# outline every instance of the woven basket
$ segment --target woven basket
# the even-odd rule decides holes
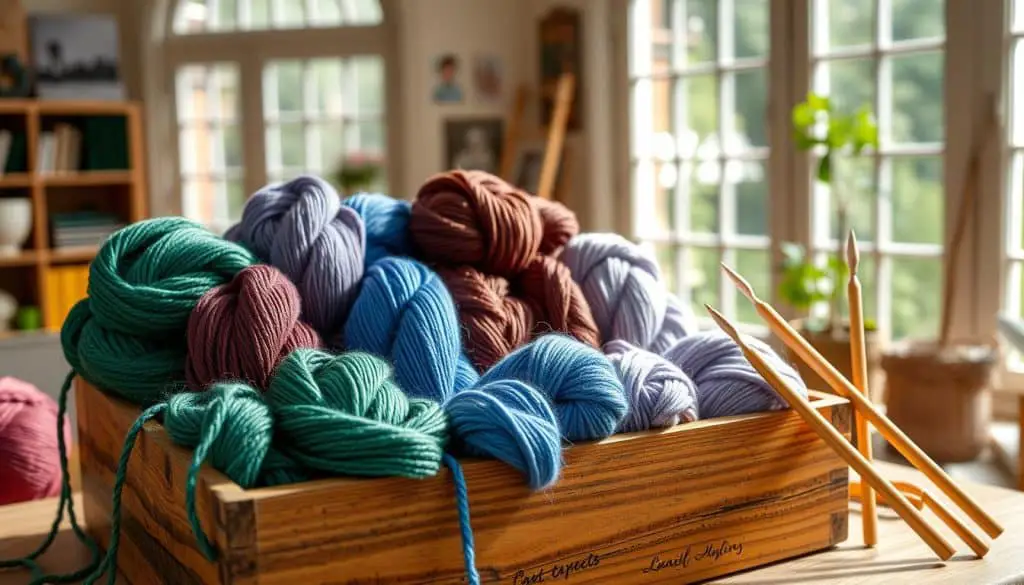
[[[933,459],[946,463],[969,461],[978,457],[987,444],[991,413],[989,382],[999,353],[993,345],[975,345],[955,346],[940,352],[935,344],[907,343],[891,348],[882,355],[882,367],[886,374],[887,415],[899,427]]]

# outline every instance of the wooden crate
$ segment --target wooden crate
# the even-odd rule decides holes
[[[476,561],[483,582],[516,585],[553,582],[592,583],[681,583],[706,579],[831,547],[847,538],[848,468],[792,411],[702,421],[663,431],[624,435],[566,450],[563,476],[553,489],[530,493],[518,472],[496,461],[464,461],[476,542]],[[331,479],[284,487],[244,490],[211,468],[203,469],[197,496],[200,520],[221,553],[217,563],[208,562],[198,550],[185,513],[185,480],[191,454],[173,445],[159,424],[150,423],[142,433],[131,460],[124,500],[119,568],[132,584],[304,585],[352,583],[460,583],[465,579],[452,480],[447,470],[430,479]],[[77,389],[84,499],[88,530],[105,547],[109,539],[111,488],[123,438],[140,410],[79,382]],[[842,398],[815,392],[814,405],[844,434],[850,433],[850,407]]]

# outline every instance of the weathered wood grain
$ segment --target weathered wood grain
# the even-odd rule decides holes
[[[564,475],[552,490],[530,493],[517,471],[494,461],[465,461],[478,566],[484,582],[518,585],[559,581],[578,583],[680,583],[709,578],[830,547],[847,538],[847,466],[791,411],[696,422],[664,431],[616,436],[601,442],[576,445],[566,450]],[[343,478],[269,489],[243,490],[212,469],[204,469],[198,496],[200,521],[221,552],[217,563],[208,562],[198,551],[184,511],[184,483],[191,454],[172,445],[159,424],[148,424],[133,455],[123,505],[124,530],[119,567],[134,584],[275,585],[362,583],[461,583],[464,577],[453,487],[447,470],[428,480]],[[111,485],[124,436],[139,410],[79,383],[82,473],[87,527],[105,546],[108,540]],[[841,398],[817,394],[815,404],[844,434],[850,431],[849,405]]]

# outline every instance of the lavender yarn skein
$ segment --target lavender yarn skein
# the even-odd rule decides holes
[[[587,233],[571,238],[560,256],[569,269],[573,278],[581,287],[603,339],[624,340],[640,348],[660,354],[679,340],[696,330],[695,320],[690,310],[664,286],[656,260],[643,249],[618,234],[608,233]]]
[[[662,355],[686,374],[696,383],[701,418],[710,418],[785,409],[789,406],[760,375],[746,359],[738,345],[722,331],[716,329],[693,334],[680,340]],[[807,396],[807,387],[795,369],[765,343],[758,339],[744,335],[744,339],[752,349],[766,357],[768,362],[802,394]]]
[[[240,221],[225,234],[226,239],[241,243],[262,260],[281,270],[296,286],[302,298],[303,318],[318,331],[325,340],[333,340],[340,334],[364,272],[365,232],[363,223],[356,211],[342,205],[337,192],[325,180],[307,174],[287,182],[269,185],[256,193],[247,202]]]
[[[618,432],[632,432],[673,426],[682,422],[692,422],[698,418],[697,388],[694,382],[681,370],[663,357],[636,347],[622,340],[616,340],[604,345],[604,352],[615,367],[625,389],[629,410],[619,426]]]

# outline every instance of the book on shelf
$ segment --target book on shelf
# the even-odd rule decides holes
[[[53,330],[59,330],[71,309],[78,301],[87,295],[89,269],[88,265],[49,267],[46,273],[46,294],[43,300],[44,306],[44,313],[49,316],[48,327]]]
[[[71,124],[60,123],[55,125],[53,130],[44,132],[40,135],[38,158],[38,169],[40,173],[48,174],[79,171],[82,161],[82,132]]]
[[[9,130],[0,130],[0,175],[4,174],[14,138],[13,133]]]
[[[112,233],[124,227],[124,223],[119,220],[115,215],[101,212],[90,211],[51,214],[51,231],[54,248],[65,248],[95,246],[102,244]]]

